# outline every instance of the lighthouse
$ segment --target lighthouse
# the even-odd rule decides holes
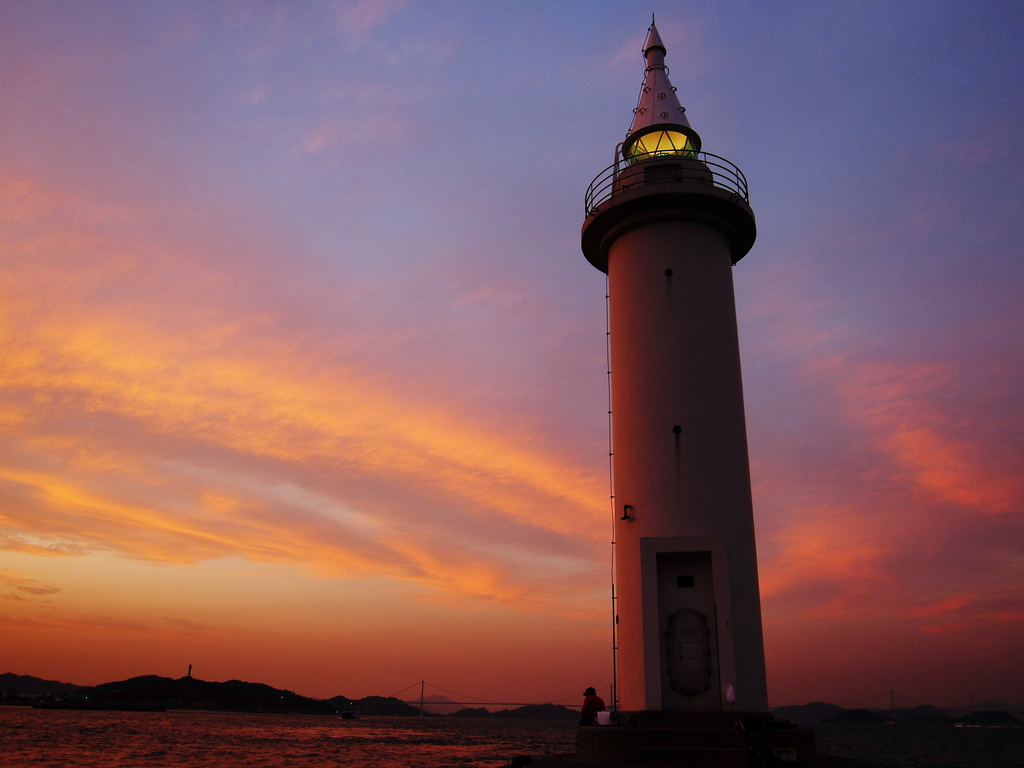
[[[590,263],[608,275],[615,542],[614,547],[617,695],[620,722],[664,722],[671,712],[718,721],[768,711],[756,553],[732,268],[755,244],[756,226],[744,174],[730,161],[706,152],[669,79],[665,47],[653,21],[644,45],[645,79],[629,132],[616,152],[616,163],[598,175],[587,191],[581,250]]]

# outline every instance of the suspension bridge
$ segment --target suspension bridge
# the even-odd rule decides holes
[[[425,707],[441,705],[446,707],[453,705],[480,707],[499,706],[514,707],[548,705],[552,704],[574,709],[582,708],[583,693],[577,693],[569,696],[530,701],[502,701],[495,698],[482,698],[452,691],[432,683],[421,680],[394,693],[387,698],[398,698],[405,703],[419,708],[422,714]],[[607,701],[611,701],[611,684],[598,689],[598,694]],[[409,697],[407,692],[419,688],[419,697]]]
[[[421,680],[395,692],[386,698],[397,698],[404,703],[418,707],[422,714],[428,706],[460,706],[484,708],[493,706],[514,707],[548,705],[558,705],[573,709],[580,709],[582,705],[582,693],[576,693],[569,696],[547,698],[529,701],[510,701],[502,700],[498,697],[482,698],[450,690],[438,685]],[[920,702],[891,688],[855,701],[847,702],[837,705],[846,708],[857,708],[895,711],[902,708],[922,706]],[[613,700],[611,684],[598,689],[598,694],[610,705]],[[418,695],[408,696],[409,691],[416,691]],[[776,705],[769,708],[776,709]]]

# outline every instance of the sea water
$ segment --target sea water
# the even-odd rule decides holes
[[[278,768],[352,766],[390,768],[439,768],[446,766],[485,768],[505,765],[509,757],[524,753],[537,757],[575,751],[576,722],[547,721],[471,720],[444,718],[370,718],[354,721],[328,715],[292,715],[173,711],[164,713],[45,710],[8,706],[0,707],[0,766],[71,766],[75,768],[177,766],[193,768]]]
[[[844,757],[865,765],[880,768],[1024,768],[1024,727],[988,727],[972,728],[933,724],[837,724],[813,724],[817,753]]]
[[[0,766],[72,766],[82,768],[177,766],[211,768],[285,768],[356,766],[363,768],[496,768],[518,753],[538,757],[575,752],[576,722],[453,719],[449,718],[367,718],[352,722],[328,715],[276,715],[184,711],[159,713],[41,710],[0,705]],[[836,755],[876,768],[1024,768],[1024,728],[958,728],[942,725],[823,724],[814,726],[819,754]]]

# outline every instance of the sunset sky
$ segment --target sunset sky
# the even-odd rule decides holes
[[[771,704],[854,701],[891,688],[913,701],[949,705],[974,697],[1024,701],[1024,50],[1024,4],[999,2],[403,2],[140,2],[0,0],[0,670],[88,684],[145,674],[259,681],[311,696],[389,694],[424,679],[453,691],[507,702],[578,698],[584,687],[611,683],[604,278],[579,252],[584,192],[630,126],[644,67],[640,49],[654,10],[673,82],[704,147],[745,171],[760,232],[755,248],[735,269]]]

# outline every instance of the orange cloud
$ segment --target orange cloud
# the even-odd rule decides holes
[[[4,257],[0,292],[0,417],[7,426],[11,460],[0,463],[0,480],[17,501],[0,511],[7,545],[27,552],[69,553],[80,547],[112,550],[134,557],[183,563],[234,554],[262,561],[301,563],[320,574],[383,575],[424,584],[448,594],[520,604],[542,611],[590,589],[594,547],[605,538],[604,479],[559,457],[528,448],[529,435],[500,434],[414,392],[397,390],[334,360],[333,350],[301,345],[277,332],[267,311],[235,313],[227,320],[210,304],[238,282],[208,267],[196,255],[119,235],[126,216],[90,215],[78,202],[9,175],[0,192],[23,204],[2,245]],[[517,572],[518,547],[495,551],[492,537],[511,534],[551,555],[551,567],[539,561],[535,572]],[[183,280],[198,287],[194,304],[183,306],[161,294],[165,283]],[[542,586],[555,574],[566,579],[558,595]],[[417,518],[416,509],[438,517],[428,529]],[[571,541],[568,559],[553,555]]]
[[[33,596],[38,596],[54,594],[60,591],[58,587],[41,583],[37,580],[6,570],[0,569],[0,582],[9,588],[21,593]]]
[[[908,615],[915,616],[927,616],[957,611],[959,611],[969,604],[971,598],[970,595],[955,595],[933,604],[921,607],[910,611]]]
[[[952,622],[943,624],[923,625],[919,628],[922,633],[935,635],[941,635],[950,634],[962,631],[973,626],[969,623],[965,622]]]
[[[881,356],[879,345],[838,320],[844,315],[819,294],[809,292],[805,269],[812,275],[823,267],[812,260],[784,264],[772,286],[758,285],[753,309],[760,322],[753,330],[765,358],[784,359],[801,374],[798,382],[780,379],[763,399],[771,405],[752,435],[752,462],[765,616],[772,620],[797,613],[813,617],[846,618],[885,617],[917,627],[919,618],[965,618],[992,628],[999,599],[1020,603],[1013,588],[1019,524],[1014,521],[1024,506],[1013,400],[1006,383],[1017,378],[1004,359],[978,360],[974,355],[915,356],[906,350]],[[938,633],[955,620],[924,631]],[[781,375],[762,363],[762,374]]]
[[[893,591],[893,579],[881,560],[894,551],[853,510],[838,508],[812,510],[802,509],[803,518],[786,526],[778,533],[770,564],[762,568],[760,583],[767,614],[773,614],[775,606],[823,617],[858,614],[879,609],[878,596]]]
[[[967,437],[956,436],[959,414],[940,409],[930,401],[938,392],[955,388],[958,377],[950,367],[929,364],[913,365],[885,361],[855,362],[840,356],[817,363],[815,370],[832,372],[837,389],[843,398],[846,416],[867,428],[874,437],[875,446],[890,455],[904,471],[907,480],[940,500],[992,514],[1021,510],[1024,493],[1020,479],[1000,473],[986,461],[989,450]]]

